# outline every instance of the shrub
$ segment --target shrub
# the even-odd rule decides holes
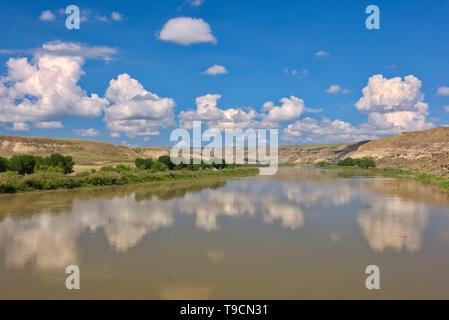
[[[151,168],[151,171],[154,172],[160,172],[167,171],[169,169],[166,164],[163,163],[158,161],[154,162]]]
[[[140,158],[136,158],[135,160],[135,164],[136,168],[140,169],[144,169],[147,170],[151,169],[152,165],[153,165],[153,161],[151,158],[147,159]]]
[[[375,162],[371,159],[366,158],[362,159],[357,159],[347,158],[342,160],[341,160],[336,164],[339,166],[358,166],[358,167],[366,169],[372,167],[376,167],[376,166]]]
[[[35,157],[36,161],[35,167],[35,171],[48,172],[46,171],[53,172],[61,172],[65,174],[73,173],[73,167],[75,163],[71,156],[64,156],[60,154],[52,154],[48,157]]]
[[[12,157],[11,157],[9,161],[9,168],[10,170],[18,172],[20,174],[30,174],[34,173],[34,171],[36,163],[36,159],[34,156],[26,155],[22,155],[18,156],[16,155]]]
[[[163,155],[165,156],[161,156],[158,158],[158,162],[165,164],[165,165],[169,170],[173,170],[175,167],[175,165],[171,160],[169,156]]]
[[[324,161],[322,161],[318,163],[317,166],[320,167],[325,167],[329,166],[329,163]]]
[[[5,157],[0,157],[0,172],[6,172],[8,170],[9,164],[9,163],[8,159],[4,158]]]

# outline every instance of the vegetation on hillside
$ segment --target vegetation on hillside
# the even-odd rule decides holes
[[[23,191],[68,189],[86,186],[98,186],[119,185],[157,181],[191,178],[198,178],[210,176],[243,176],[256,174],[259,169],[252,168],[238,167],[234,165],[208,165],[204,163],[198,164],[173,164],[168,156],[162,156],[156,161],[149,159],[135,159],[135,167],[124,165],[102,167],[99,171],[93,170],[71,175],[74,163],[71,157],[65,157],[59,154],[54,154],[48,157],[20,156],[14,156],[10,159],[0,158],[0,169],[4,172],[0,174],[0,193],[11,193]]]
[[[51,156],[45,157],[26,155],[15,155],[8,159],[0,157],[0,172],[16,173],[20,175],[31,174],[38,172],[60,172],[64,174],[68,174],[73,172],[73,167],[75,163],[71,156],[64,156],[60,154],[52,154]]]
[[[373,168],[377,167],[376,166],[375,162],[371,159],[366,158],[360,159],[356,158],[354,159],[349,157],[344,159],[337,162],[336,165],[340,167],[358,167],[364,169]],[[331,163],[322,161],[324,162],[319,162],[318,165],[320,167],[328,167],[332,165]]]

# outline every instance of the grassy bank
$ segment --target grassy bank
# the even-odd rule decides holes
[[[378,175],[387,177],[391,177],[409,179],[414,179],[423,183],[434,185],[445,191],[449,192],[449,179],[441,177],[436,175],[396,169],[386,168],[369,168],[365,169],[357,167],[345,167],[339,166],[335,164],[322,164],[313,166],[325,169],[340,170],[351,174],[370,175]]]
[[[159,181],[167,181],[187,179],[197,179],[209,177],[241,177],[255,175],[260,171],[256,168],[248,168],[242,167],[216,170],[208,169],[204,169],[195,171],[187,170],[157,172],[153,172],[146,170],[137,170],[118,172],[82,172],[75,175],[66,175],[56,172],[38,173],[26,175],[9,175],[4,173],[0,174],[0,193],[6,193],[25,192],[39,190],[46,190],[69,189],[93,186],[100,186],[121,185]]]

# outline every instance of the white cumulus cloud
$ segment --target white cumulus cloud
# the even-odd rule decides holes
[[[115,21],[122,21],[123,19],[123,17],[121,13],[117,12],[112,12],[111,15],[111,19]]]
[[[336,94],[340,92],[341,88],[341,86],[339,85],[331,85],[326,91],[327,93]]]
[[[200,18],[180,17],[171,19],[165,24],[159,35],[159,39],[162,40],[172,42],[183,45],[190,45],[196,43],[216,43],[217,41],[213,35],[209,24]]]
[[[174,114],[173,110],[176,104],[174,100],[170,98],[162,98],[148,91],[136,80],[132,78],[127,74],[120,74],[117,78],[110,81],[109,86],[106,91],[105,97],[111,102],[110,106],[106,108],[104,121],[106,122],[109,130],[114,133],[124,132],[128,137],[155,135],[159,135],[159,129],[174,124]]]
[[[434,125],[426,120],[428,113],[428,104],[424,102],[424,95],[421,91],[422,84],[420,80],[412,75],[407,76],[402,79],[399,77],[389,79],[385,78],[381,75],[375,75],[369,78],[367,86],[362,90],[363,95],[355,105],[358,110],[363,113],[368,114],[368,121],[371,126],[383,129],[388,129],[392,133],[410,130],[421,130],[429,128]]]
[[[437,95],[442,96],[449,96],[449,87],[445,86],[444,86],[437,88]]]
[[[256,111],[252,109],[245,110],[237,108],[219,109],[217,105],[218,100],[221,99],[221,95],[217,94],[207,94],[207,95],[196,98],[196,110],[184,111],[179,114],[180,123],[181,127],[188,128],[192,128],[192,121],[204,121],[209,127],[221,130],[228,128],[239,128],[243,129],[257,126],[256,119],[257,115]]]
[[[0,122],[45,122],[63,116],[90,117],[97,117],[101,115],[108,102],[94,93],[89,96],[77,83],[84,74],[82,67],[85,61],[81,56],[67,55],[59,53],[50,53],[45,44],[43,49],[35,53],[34,58],[30,61],[26,58],[10,58],[7,62],[7,75],[0,77]],[[65,44],[60,42],[58,46],[62,46]]]
[[[228,71],[224,66],[220,65],[214,65],[210,67],[205,71],[204,70],[203,74],[211,75],[213,76],[221,74],[227,74],[228,72]]]
[[[42,12],[39,18],[39,20],[44,21],[54,21],[56,17],[55,16],[50,10],[46,10]]]
[[[13,125],[13,127],[8,129],[8,130],[17,131],[29,131],[30,129],[29,125],[27,123],[21,122],[14,122]]]

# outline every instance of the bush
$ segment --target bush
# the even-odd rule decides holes
[[[375,162],[371,159],[366,158],[362,159],[357,159],[347,158],[342,160],[341,160],[336,164],[339,166],[358,166],[358,167],[366,169],[372,167],[376,167],[376,166]]]
[[[322,161],[318,163],[317,166],[322,168],[325,167],[329,166],[329,163],[324,161]]]
[[[25,174],[30,174],[34,173],[34,171],[36,163],[36,157],[28,155],[26,155],[16,156],[18,155],[11,157],[9,161],[9,168],[11,171],[15,171],[22,175]]]
[[[169,156],[163,155],[165,156],[161,156],[158,158],[158,162],[165,164],[165,165],[169,170],[173,170],[175,167],[175,165],[171,160]]]
[[[66,157],[60,154],[51,154],[50,156],[45,158],[41,158],[41,164],[45,172],[50,170],[47,168],[58,168],[62,169],[63,173],[66,174],[72,173],[73,171],[74,162],[71,156],[66,156]],[[39,159],[37,162],[39,163]],[[46,171],[45,167],[47,167]]]
[[[8,170],[9,164],[9,163],[8,159],[4,158],[5,157],[0,157],[0,172],[6,172]]]
[[[162,163],[163,162],[155,161],[151,168],[152,173],[153,172],[160,172],[167,171],[169,169],[166,164]]]
[[[154,162],[153,161],[151,158],[147,159],[140,158],[136,158],[135,160],[135,164],[136,168],[141,169],[147,170],[151,169],[152,166]]]

